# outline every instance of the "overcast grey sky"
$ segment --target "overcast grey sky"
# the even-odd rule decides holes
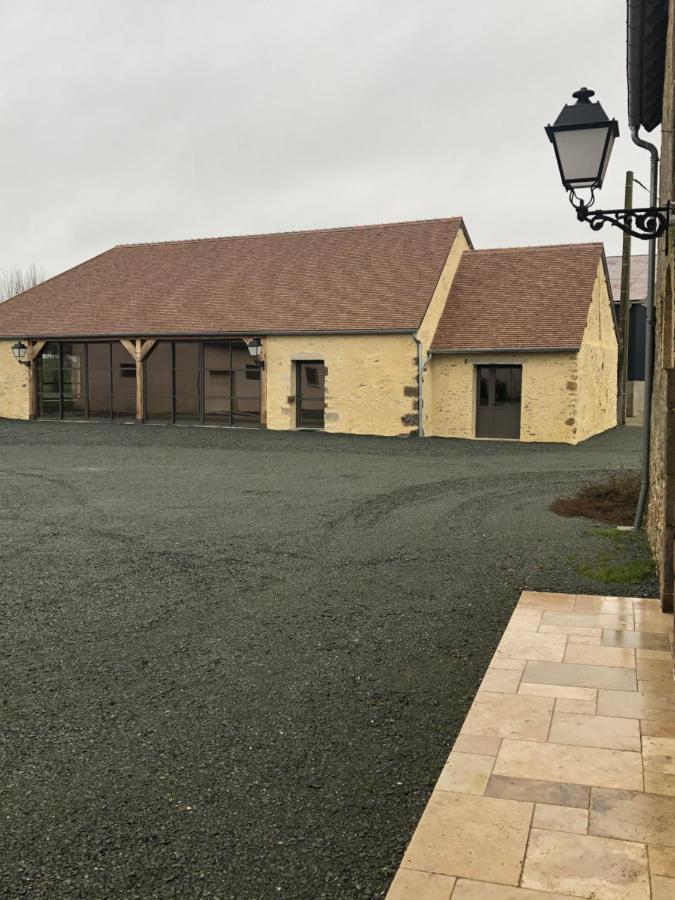
[[[559,181],[552,150],[543,129],[580,85],[590,86],[621,128],[600,204],[621,207],[626,167],[647,184],[649,155],[632,145],[626,122],[625,2],[609,0],[345,0],[0,0],[3,68],[0,91],[0,268],[37,263],[52,275],[117,243],[284,230],[463,215],[476,247],[599,240],[575,219]],[[620,253],[620,234],[607,228],[601,234],[609,253]],[[637,188],[636,201],[646,202],[648,195]]]

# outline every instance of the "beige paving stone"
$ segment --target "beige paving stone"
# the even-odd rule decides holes
[[[594,788],[591,792],[589,828],[589,833],[630,841],[637,841],[675,847],[675,798],[631,791],[598,789]]]
[[[675,716],[667,717],[662,721],[656,721],[648,719],[640,719],[641,732],[643,736],[666,737],[675,738]]]
[[[666,650],[657,650],[637,648],[635,652],[637,659],[645,659],[664,660],[672,663],[672,656],[670,652]]]
[[[492,772],[497,775],[555,781],[629,790],[643,790],[643,775],[641,755],[637,752],[506,739],[502,743]]]
[[[638,679],[638,690],[650,693],[656,693],[664,695],[671,695],[673,692],[673,686],[671,681],[662,679],[658,680]]]
[[[673,630],[673,619],[672,615],[655,612],[640,612],[636,610],[635,615],[635,631],[642,631],[667,633]]]
[[[671,688],[675,694],[675,682],[673,679],[673,663],[672,659],[649,659],[641,658],[637,660],[637,675],[639,679],[663,679],[669,681]]]
[[[675,776],[667,774],[662,774],[649,772],[645,772],[644,776],[645,782],[645,792],[659,794],[670,796],[675,796]]]
[[[520,877],[532,812],[532,804],[494,798],[441,791],[432,794],[404,857],[403,865],[407,868],[499,883],[517,885]]]
[[[515,671],[522,672],[524,668],[525,660],[513,659],[503,656],[498,652],[496,652],[490,664],[490,668],[514,670]]]
[[[566,663],[591,665],[598,666],[632,668],[636,667],[635,653],[633,649],[597,646],[593,647],[572,645],[567,648],[564,659]]]
[[[658,721],[671,721],[675,712],[675,700],[672,696],[649,692],[634,691],[600,690],[598,694],[598,714],[603,715],[647,719]]]
[[[517,606],[517,610],[528,609],[551,610],[565,611],[574,609],[576,596],[568,594],[524,591],[521,595]]]
[[[641,844],[592,836],[532,829],[521,883],[523,887],[558,892],[576,897],[591,898],[595,900],[650,900],[650,887],[646,848]]]
[[[563,895],[555,893],[535,891],[491,883],[458,879],[453,895],[451,900],[569,900],[569,895]],[[426,900],[423,896],[418,900]]]
[[[574,612],[569,613],[543,612],[541,621],[541,625],[565,625],[594,628],[633,630],[633,615],[614,615]]]
[[[552,714],[554,702],[551,698],[479,692],[465,720],[462,733],[482,736],[503,738],[507,737],[546,742]]]
[[[656,844],[649,844],[648,851],[650,870],[653,875],[658,875],[670,878],[675,878],[675,848]]]
[[[526,665],[522,678],[522,683],[555,684],[569,686],[610,689],[628,691],[637,689],[635,670],[626,668],[595,665],[530,661]]]
[[[672,879],[653,875],[651,883],[652,885],[652,900],[675,900],[675,879]]]
[[[488,668],[479,689],[482,692],[506,693],[513,694],[517,692],[521,677],[521,672],[512,670]]]
[[[567,636],[554,634],[542,634],[538,632],[511,632],[504,635],[497,649],[499,655],[521,660],[539,660],[562,661],[567,641]]]
[[[572,700],[560,698],[556,700],[555,709],[555,713],[569,713],[588,716],[595,716],[596,712],[596,701]]]
[[[590,800],[590,788],[585,785],[562,783],[525,778],[515,778],[492,774],[485,791],[485,795],[511,799],[570,807],[587,808]]]
[[[483,794],[491,773],[495,757],[453,751],[450,756],[440,775],[436,785],[436,789],[473,794]]]
[[[642,740],[642,749],[645,772],[669,775],[675,775],[675,738],[645,736]]]
[[[456,880],[454,877],[439,874],[400,868],[386,896],[386,900],[449,900]]]
[[[460,732],[453,747],[453,751],[483,755],[495,757],[498,751],[501,743],[501,738],[471,735],[465,734]]]
[[[602,646],[610,646],[632,648],[639,648],[655,650],[668,650],[669,646],[667,636],[661,633],[655,633],[644,631],[627,631],[609,628],[603,629]]]
[[[553,717],[548,741],[561,744],[624,750],[640,751],[641,747],[639,721],[631,718],[607,717],[595,715],[591,716],[575,713],[567,713],[556,710]]]
[[[600,647],[601,645],[601,635],[594,636],[578,635],[573,634],[568,636],[568,645],[574,644],[577,645],[582,645]]]
[[[598,613],[614,615],[620,614],[629,617],[634,613],[634,606],[633,601],[629,598],[611,596],[599,597],[584,595],[578,595],[573,611],[583,613]]]
[[[583,688],[552,684],[547,684],[525,683],[521,682],[518,693],[533,696],[542,696],[573,700],[589,701],[596,702],[597,696],[597,690],[593,688]]]
[[[532,827],[550,830],[583,834],[587,833],[588,823],[588,810],[577,808],[543,804],[536,804],[532,823]]]
[[[578,636],[596,637],[601,641],[603,632],[602,628],[597,628],[577,626],[553,625],[546,625],[542,624],[539,627],[539,633],[556,634],[565,634],[569,636],[575,635]]]
[[[541,623],[543,612],[539,610],[527,609],[520,610],[516,609],[512,615],[507,627],[506,632],[515,631],[537,631]]]

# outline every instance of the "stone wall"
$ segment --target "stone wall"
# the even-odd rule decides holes
[[[29,419],[29,396],[30,372],[29,367],[18,363],[11,352],[12,341],[0,341],[0,418],[19,419]]]
[[[529,442],[555,442],[576,443],[575,423],[576,419],[577,353],[558,353],[440,354],[434,355],[428,367],[427,383],[431,385],[426,404],[427,414],[427,434],[431,436],[468,438],[474,438],[476,434],[477,365],[522,365],[521,440]]]
[[[581,348],[577,357],[578,380],[576,411],[576,441],[581,441],[615,426],[617,422],[617,386],[618,344],[604,266],[602,261],[599,265]]]
[[[295,363],[304,360],[323,361],[327,369],[325,384],[325,428],[327,432],[392,436],[416,433],[418,429],[417,367],[417,346],[412,335],[378,335],[272,336],[265,339],[265,411],[267,428],[277,430],[292,430],[296,428],[295,385]]]
[[[662,238],[657,251],[657,280],[655,301],[656,323],[655,358],[652,415],[649,506],[647,520],[647,529],[659,572],[662,603],[665,609],[673,609],[673,581],[675,518],[675,315],[673,300],[673,282],[675,278],[675,226],[670,231],[668,256],[664,252],[664,242]],[[660,178],[660,206],[675,199],[675,151],[674,142],[675,104],[675,0],[670,0],[664,90]]]

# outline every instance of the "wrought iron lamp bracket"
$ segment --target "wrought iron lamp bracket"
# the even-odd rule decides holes
[[[589,224],[592,230],[598,231],[607,223],[639,239],[646,240],[655,240],[666,234],[666,247],[664,251],[668,252],[668,231],[673,219],[673,204],[669,201],[665,207],[656,207],[604,210],[591,210],[595,199],[593,188],[588,203],[578,197],[573,190],[569,192],[570,201],[576,211],[578,220]]]

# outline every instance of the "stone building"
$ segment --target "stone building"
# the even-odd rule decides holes
[[[650,486],[647,528],[659,570],[662,604],[665,610],[673,610],[674,584],[675,495],[675,318],[673,298],[673,280],[675,276],[675,228],[671,226],[668,241],[660,240],[657,252],[657,278],[655,298],[656,331],[654,353],[650,466]],[[629,23],[628,36],[628,113],[631,126],[645,128],[648,132],[661,124],[660,206],[675,199],[675,154],[673,130],[675,115],[675,0],[628,0]]]
[[[461,218],[384,225],[116,247],[0,305],[0,417],[264,427],[285,430],[308,428],[354,434],[483,437],[576,443],[615,425],[617,339],[605,258],[601,243],[474,251]],[[11,348],[17,340],[27,346],[28,367],[16,363]]]

